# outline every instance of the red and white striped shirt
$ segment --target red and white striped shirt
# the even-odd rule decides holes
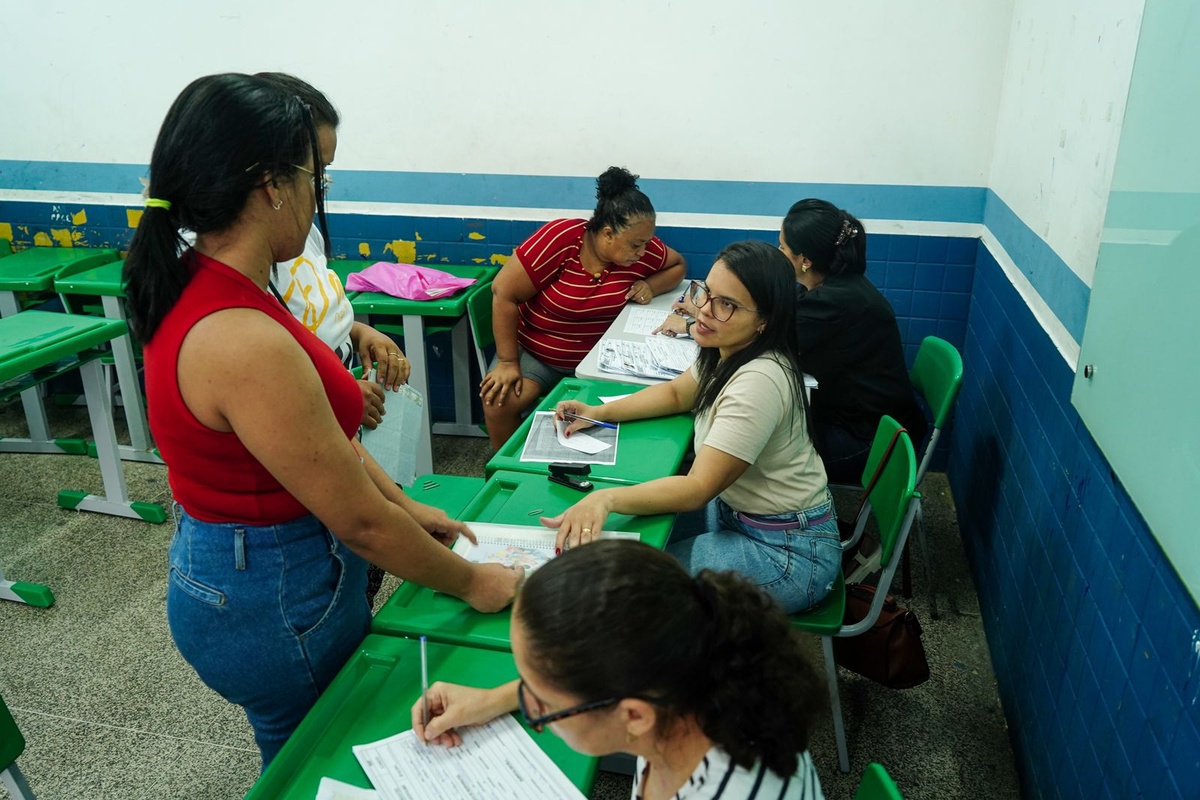
[[[543,363],[567,371],[573,370],[598,341],[626,304],[625,295],[634,282],[660,271],[666,265],[668,249],[656,236],[647,243],[643,256],[630,267],[609,263],[600,276],[594,276],[582,267],[579,259],[587,220],[561,219],[548,222],[515,250],[538,293],[519,307],[518,341],[522,347]]]

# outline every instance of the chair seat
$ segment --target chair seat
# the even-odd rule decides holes
[[[843,625],[846,599],[846,587],[843,576],[840,571],[830,592],[823,601],[811,609],[789,615],[789,619],[793,627],[804,632],[825,636],[835,635]]]

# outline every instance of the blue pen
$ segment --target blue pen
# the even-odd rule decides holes
[[[563,413],[564,418],[584,421],[596,426],[618,431],[618,425],[597,420],[576,414],[565,410]]]

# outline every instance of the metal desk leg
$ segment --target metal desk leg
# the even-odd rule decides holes
[[[419,439],[415,470],[417,475],[433,473],[431,438],[431,406],[428,381],[428,375],[423,318],[418,315],[403,315],[403,324],[406,354],[410,362],[411,371],[408,382],[424,399],[422,415],[422,431]]]
[[[149,429],[136,369],[136,362],[130,337],[127,333],[111,342],[125,416],[132,446],[120,446],[121,459],[151,463],[163,463],[161,458],[152,452],[153,445]],[[104,296],[102,302],[106,318],[124,320],[126,316],[120,297]]]
[[[53,605],[55,598],[50,588],[44,585],[10,580],[5,579],[2,568],[0,568],[0,600],[24,603],[37,607],[47,608]]]
[[[463,436],[485,437],[486,433],[478,426],[473,424],[471,414],[471,404],[473,387],[470,382],[470,361],[473,354],[470,348],[469,329],[469,320],[467,316],[462,316],[455,325],[452,331],[453,386],[455,409],[455,421],[451,423],[433,423],[433,433]]]
[[[166,520],[166,510],[159,504],[131,501],[128,495],[112,422],[112,409],[111,396],[104,391],[101,365],[98,360],[93,360],[80,367],[90,420],[105,492],[104,496],[92,495],[77,491],[60,491],[58,497],[58,504],[63,507],[84,511],[92,511],[160,523]]]

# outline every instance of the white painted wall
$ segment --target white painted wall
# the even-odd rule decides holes
[[[1016,0],[989,186],[1090,287],[1092,283],[1145,0]]]
[[[0,50],[0,113],[21,123],[2,127],[0,159],[145,164],[165,109],[188,80],[211,71],[292,70],[328,93],[345,115],[337,166],[343,169],[569,175],[594,175],[608,163],[624,163],[647,177],[984,186],[989,174],[1013,0],[967,3],[952,0],[851,0],[847,2],[610,0],[600,4],[552,0],[360,0],[353,2],[214,0],[186,5],[155,0],[130,0],[98,5],[88,0],[5,0],[5,45]]]

